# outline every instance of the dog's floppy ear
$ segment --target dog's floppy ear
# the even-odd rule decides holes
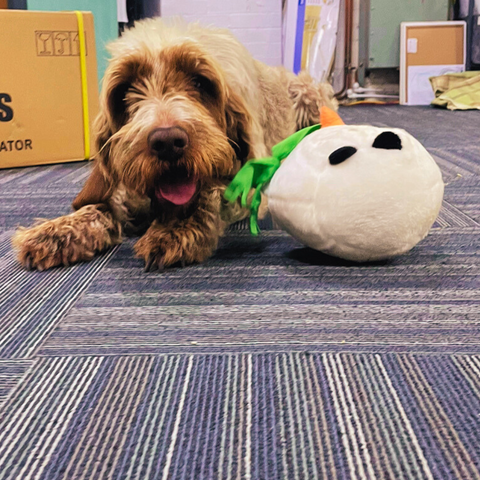
[[[71,204],[75,210],[87,205],[102,203],[108,200],[114,189],[115,181],[115,175],[111,166],[109,141],[112,135],[118,131],[124,124],[126,120],[125,96],[130,85],[125,77],[131,73],[123,70],[122,63],[113,63],[108,67],[104,77],[100,103],[100,112],[95,121],[94,128],[97,153],[94,167],[82,190]]]
[[[252,116],[240,96],[231,90],[227,93],[225,106],[226,124],[227,135],[238,159],[243,162],[253,157],[252,129],[253,123]]]
[[[72,204],[73,208],[76,210],[86,205],[90,205],[103,203],[108,199],[112,192],[112,183],[102,171],[98,163],[96,163],[83,188],[74,200]]]
[[[114,178],[110,163],[110,148],[108,141],[113,133],[111,125],[105,112],[101,111],[96,120],[94,127],[97,152],[93,169],[83,188],[74,200],[71,206],[76,210],[86,205],[104,203],[109,197],[113,190]]]
[[[114,181],[110,166],[110,148],[108,144],[109,139],[113,133],[106,115],[102,110],[95,122],[94,129],[97,152],[93,169],[84,186],[72,203],[72,207],[76,210],[86,205],[104,203],[112,193]]]

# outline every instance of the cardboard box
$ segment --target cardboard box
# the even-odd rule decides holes
[[[0,10],[0,168],[46,164],[81,160],[85,158],[83,102],[77,15],[73,12],[37,12],[14,10]],[[90,129],[98,111],[98,91],[93,14],[83,11],[83,16],[86,50],[86,72]]]
[[[95,34],[97,46],[96,52],[97,56],[98,77],[99,83],[103,76],[110,56],[105,45],[118,38],[119,28],[117,20],[117,0],[30,0],[26,1],[26,9],[34,11],[48,11],[83,10],[92,12],[95,20]],[[158,4],[159,0],[155,0]]]

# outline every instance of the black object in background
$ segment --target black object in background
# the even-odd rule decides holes
[[[475,5],[475,0],[468,0],[468,9],[466,13],[467,17],[462,17],[462,15],[459,1],[455,2],[454,7],[454,11],[455,19],[465,21],[467,25],[466,65],[466,70],[480,70],[480,28],[479,21],[480,15],[475,15],[474,7]]]
[[[8,8],[11,9],[22,10],[26,10],[27,8],[27,0],[8,0]]]
[[[128,26],[132,26],[134,22],[142,19],[147,18],[155,17],[160,15],[160,0],[127,0],[127,13],[129,20]]]

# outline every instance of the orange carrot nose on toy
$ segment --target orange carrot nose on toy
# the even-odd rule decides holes
[[[322,128],[333,126],[345,125],[339,115],[334,111],[326,106],[322,106],[320,110],[320,123]]]

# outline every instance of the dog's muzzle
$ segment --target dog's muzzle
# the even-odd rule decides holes
[[[148,138],[148,143],[151,153],[158,158],[159,161],[168,162],[171,166],[166,176],[162,176],[155,189],[155,195],[158,200],[176,205],[183,205],[189,203],[194,196],[197,190],[197,178],[189,175],[187,171],[176,162],[184,156],[185,151],[189,144],[189,139],[186,131],[179,127],[171,127],[167,128],[159,128],[152,131]]]
[[[186,148],[188,147],[189,139],[186,131],[179,127],[171,127],[167,128],[159,128],[152,131],[148,137],[148,143],[151,153],[156,156],[161,160],[168,161],[175,161],[182,157]]]

